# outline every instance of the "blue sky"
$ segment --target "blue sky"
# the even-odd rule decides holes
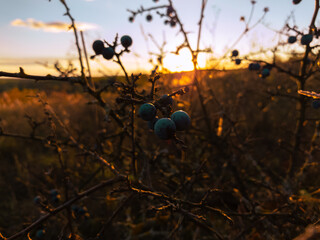
[[[0,11],[0,29],[1,33],[0,48],[0,70],[16,72],[19,66],[23,66],[27,73],[34,73],[48,71],[35,62],[47,62],[51,64],[58,59],[64,63],[66,59],[75,59],[77,55],[74,45],[74,37],[71,31],[58,31],[48,28],[48,23],[63,22],[69,24],[69,19],[64,15],[65,11],[59,0],[7,0],[2,0]],[[181,42],[182,36],[177,34],[178,28],[171,28],[163,24],[163,20],[154,13],[152,22],[145,21],[145,15],[139,15],[132,24],[128,21],[129,13],[126,9],[137,10],[142,4],[144,7],[167,4],[167,0],[159,0],[158,4],[150,0],[66,0],[76,21],[90,27],[85,33],[86,42],[89,54],[93,54],[91,47],[92,42],[97,39],[104,39],[111,42],[117,33],[121,36],[125,34],[132,36],[133,40],[132,52],[124,56],[123,60],[129,71],[142,71],[151,69],[152,65],[148,63],[148,51],[158,52],[151,40],[147,42],[140,31],[142,27],[145,34],[152,34],[158,42],[162,43],[164,33],[167,41],[166,52],[174,51],[176,46]],[[250,0],[208,0],[205,16],[202,39],[201,43],[202,47],[213,47],[214,56],[222,56],[227,47],[231,45],[244,29],[244,25],[239,20],[241,15],[248,17],[251,7]],[[293,5],[291,0],[257,0],[252,22],[254,22],[262,15],[264,7],[269,7],[270,11],[265,18],[264,22],[274,29],[280,29],[288,16],[293,10],[298,27],[303,30],[308,26],[313,12],[314,0],[304,0],[298,5]],[[186,29],[189,33],[191,43],[195,45],[197,32],[197,22],[199,18],[201,0],[172,0]],[[252,44],[265,47],[273,45],[274,33],[263,26],[259,25],[235,46],[244,54],[252,50]],[[183,70],[188,61],[186,52],[181,58],[168,54],[166,65],[173,68],[177,64],[176,70]],[[90,62],[94,70],[103,67],[107,72],[118,73],[119,69],[115,63],[99,59]],[[36,29],[20,25],[29,22],[46,25],[40,29]],[[214,33],[211,29],[216,26]],[[203,63],[206,57],[202,56]]]

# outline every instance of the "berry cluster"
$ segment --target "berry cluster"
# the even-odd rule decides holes
[[[166,25],[170,25],[171,27],[175,27],[177,23],[177,19],[175,11],[171,4],[170,6],[165,7],[166,11],[167,12],[163,13],[157,12],[160,16],[165,18],[164,24]],[[134,22],[136,15],[141,14],[144,12],[148,12],[148,14],[146,16],[146,20],[147,22],[151,22],[153,20],[153,16],[150,14],[150,10],[142,9],[141,10],[136,12],[132,12],[132,16],[129,17],[129,22]],[[153,0],[154,2],[158,2],[158,0]]]
[[[42,198],[41,196],[35,196],[33,200],[34,204],[35,204],[43,210],[47,212],[50,211],[51,211],[52,206],[55,207],[58,205],[61,199],[61,196],[58,190],[56,189],[51,189],[48,193],[48,195],[47,196]],[[41,228],[37,228],[39,229],[35,232],[35,239],[45,239],[45,236],[46,232],[43,226]]]
[[[262,67],[261,66],[259,63],[250,63],[248,67],[249,70],[252,71],[258,71],[261,78],[265,78],[269,76],[270,74],[270,70],[272,69],[272,65],[268,64],[267,64]],[[231,53],[231,60],[235,62],[236,65],[240,65],[242,61],[242,59],[238,58],[239,54],[239,51],[237,50],[233,50]]]
[[[249,69],[251,71],[260,71],[259,75],[261,78],[265,78],[269,76],[270,76],[270,70],[272,69],[272,65],[268,64],[265,65],[261,67],[260,63],[251,63],[250,62],[248,70]],[[261,72],[260,70],[262,68]]]
[[[43,201],[43,200],[39,195],[34,197],[33,201],[34,203],[43,207],[46,207],[46,203],[56,204],[59,203],[60,199],[61,199],[61,195],[59,193],[57,189],[51,189],[49,192],[49,197],[44,200],[46,201]]]
[[[176,131],[183,131],[188,129],[191,124],[191,120],[189,115],[185,111],[179,110],[172,113],[170,117],[166,117],[160,118],[157,115],[157,109],[162,109],[167,107],[171,109],[173,102],[172,96],[165,94],[159,100],[154,103],[145,103],[140,106],[138,114],[139,114],[139,117],[146,121],[148,121],[148,125],[151,130],[154,130],[154,132],[160,139],[165,140],[175,138]]]
[[[76,219],[80,219],[84,218],[85,219],[89,217],[90,216],[86,207],[82,207],[77,205],[73,205],[71,206],[73,217]]]
[[[251,71],[260,71],[259,74],[259,75],[261,78],[265,78],[269,76],[270,74],[271,68],[272,70],[272,65],[268,64],[265,65],[261,67],[262,66],[258,63],[250,63],[248,69]],[[260,70],[261,68],[261,72]]]
[[[170,5],[166,10],[166,15],[163,15],[167,18],[164,22],[165,25],[170,24],[171,27],[175,27],[177,23],[177,20],[174,8]]]
[[[235,62],[236,65],[240,65],[241,63],[241,59],[236,57],[240,56],[239,55],[239,51],[237,50],[233,50],[231,54],[231,60]]]
[[[304,34],[306,35],[302,35],[300,41],[301,45],[307,45],[311,43],[313,39],[313,35],[311,34]],[[297,41],[297,37],[295,36],[289,36],[288,39],[288,43],[292,44],[296,42]]]
[[[102,55],[105,59],[110,60],[114,57],[115,53],[115,46],[113,46],[105,47],[104,42],[100,40],[96,40],[95,42],[94,40],[92,47],[96,55]],[[120,42],[123,47],[127,50],[132,44],[132,42],[133,42],[131,37],[127,35],[125,35],[121,37]]]

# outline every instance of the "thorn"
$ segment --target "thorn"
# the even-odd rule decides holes
[[[20,70],[20,74],[23,78],[24,75],[25,77],[26,75],[23,68],[21,67],[18,69]]]

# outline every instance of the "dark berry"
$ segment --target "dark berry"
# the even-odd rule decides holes
[[[254,63],[250,63],[248,67],[248,68],[250,71],[254,69],[253,68]]]
[[[260,70],[260,64],[258,63],[250,63],[249,66],[249,70],[255,71]]]
[[[43,239],[45,234],[45,230],[43,229],[39,229],[36,233],[36,238],[39,239]]]
[[[59,194],[55,195],[51,197],[51,202],[55,204],[59,203],[60,199],[61,199],[61,195]]]
[[[103,57],[108,60],[112,59],[115,53],[114,52],[113,48],[109,47],[106,48],[105,47],[102,53]]]
[[[303,0],[293,0],[293,4],[298,4]]]
[[[264,78],[269,76],[270,74],[270,70],[268,68],[264,68],[261,72],[261,77]]]
[[[138,115],[144,120],[146,121],[150,121],[154,119],[156,115],[156,109],[154,105],[150,103],[146,103],[142,105],[141,105],[139,109]]]
[[[148,14],[146,17],[146,19],[148,22],[152,21],[152,15]]]
[[[301,38],[301,44],[303,45],[307,45],[311,43],[313,39],[313,35],[311,34],[305,34],[307,35],[303,35]]]
[[[102,54],[104,48],[104,44],[101,40],[97,40],[95,41],[94,41],[92,46],[94,51],[96,55]]]
[[[252,70],[260,70],[260,66],[261,67],[259,63],[254,63],[254,69]]]
[[[51,191],[50,189],[50,195],[53,196],[57,196],[58,195],[58,191],[56,189],[52,189]]]
[[[239,54],[238,50],[233,50],[232,53],[232,57],[237,57]]]
[[[180,110],[175,112],[171,115],[172,122],[173,121],[174,122],[176,126],[176,130],[178,131],[182,131],[186,130],[190,127],[191,123],[191,121],[190,116],[184,111]]]
[[[175,134],[176,130],[176,128],[175,124],[171,119],[167,118],[161,118],[155,123],[154,127],[154,131],[155,133],[160,139],[165,140],[171,139]]]
[[[127,48],[132,45],[132,38],[130,37],[131,36],[126,35],[122,36],[120,40],[121,44],[123,47]]]
[[[176,22],[173,20],[170,21],[170,26],[173,27],[177,26],[176,25]]]
[[[80,208],[76,205],[72,205],[71,207],[72,211],[77,212],[79,209]]]
[[[35,204],[39,204],[41,201],[41,197],[40,196],[36,196],[33,200]]]
[[[288,41],[288,43],[292,44],[296,42],[297,40],[298,39],[294,36],[289,36]]]
[[[172,17],[174,13],[174,10],[172,6],[169,6],[167,9],[167,16],[168,16]]]
[[[168,94],[164,94],[166,95],[161,96],[160,101],[163,105],[169,105],[173,104],[173,100],[171,96]]]
[[[80,207],[78,210],[78,212],[77,212],[79,216],[81,216],[85,214],[87,212],[84,208]]]
[[[239,58],[235,59],[235,63],[236,65],[240,65],[241,63],[241,59],[237,59]]]
[[[130,16],[132,17],[129,17],[129,22],[134,22],[134,17]]]

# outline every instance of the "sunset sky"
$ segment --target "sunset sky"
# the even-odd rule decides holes
[[[68,31],[69,19],[64,14],[65,10],[59,0],[1,0],[0,17],[0,71],[17,72],[21,65],[26,73],[33,74],[55,73],[55,71],[45,68],[43,64],[48,63],[50,67],[58,59],[63,65],[69,60],[76,60],[77,54],[74,43],[74,36],[72,31]],[[90,56],[93,54],[91,45],[94,40],[99,39],[111,42],[117,33],[121,36],[125,34],[130,35],[133,39],[132,51],[123,57],[123,61],[128,71],[148,71],[152,69],[152,65],[148,62],[149,58],[148,51],[158,53],[157,49],[150,39],[146,40],[142,32],[142,28],[145,35],[152,34],[158,43],[162,44],[164,37],[168,43],[164,49],[168,52],[174,51],[176,46],[180,44],[183,38],[178,32],[178,27],[172,28],[163,24],[163,19],[153,12],[153,19],[150,23],[145,20],[146,14],[137,16],[133,24],[128,21],[130,14],[127,9],[136,10],[142,5],[146,8],[152,6],[167,4],[167,0],[159,0],[158,4],[150,0],[66,0],[77,23],[79,29],[84,29],[87,48]],[[213,56],[218,57],[223,55],[227,48],[231,46],[244,29],[244,23],[239,21],[241,16],[249,17],[251,6],[250,0],[208,0],[203,28],[203,34],[201,44],[203,48],[209,47],[213,49]],[[291,0],[257,0],[252,21],[253,24],[262,16],[264,7],[268,7],[270,9],[263,22],[273,29],[281,29],[290,12],[294,12],[296,23],[301,30],[306,30],[312,16],[314,5],[314,0],[304,0],[298,5],[293,5]],[[199,19],[201,0],[172,0],[189,35],[192,45],[196,46],[197,24]],[[263,25],[259,25],[236,45],[242,55],[257,48],[272,46],[275,42],[275,33],[270,30]],[[173,71],[189,70],[191,66],[190,57],[186,51],[182,51],[181,57],[168,53],[164,61],[164,66]],[[95,60],[89,60],[95,76],[99,74],[99,69],[108,74],[120,74],[120,68],[113,62],[107,61],[100,57]],[[209,56],[202,54],[199,58],[200,67],[205,67],[206,60]]]

